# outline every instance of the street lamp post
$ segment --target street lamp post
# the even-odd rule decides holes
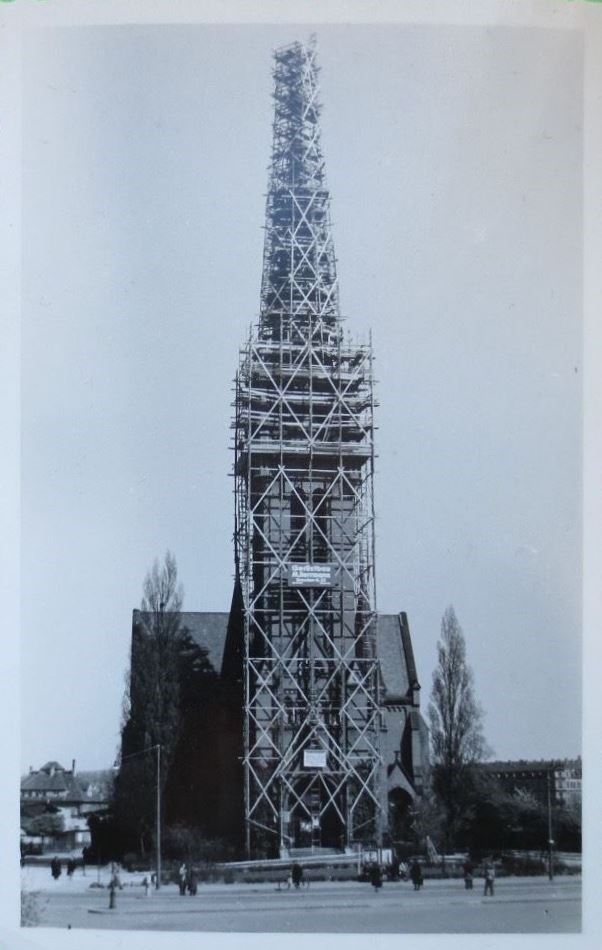
[[[161,744],[156,744],[157,760],[157,772],[156,795],[156,889],[159,890],[161,883],[161,779],[160,775],[161,763]]]
[[[161,884],[161,744],[157,743],[156,747],[157,759],[156,786],[156,890],[159,891]],[[159,629],[163,632],[163,622],[165,603],[162,599],[159,605],[160,616]]]
[[[552,817],[551,794],[551,771],[548,767],[547,776],[547,799],[548,821],[548,876],[550,881],[553,881],[553,848],[554,842],[552,836]]]

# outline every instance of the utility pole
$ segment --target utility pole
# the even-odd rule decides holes
[[[547,798],[548,820],[548,877],[551,882],[553,879],[553,850],[554,842],[552,836],[552,816],[551,793],[551,769],[548,767],[547,776]]]
[[[156,890],[159,890],[161,881],[161,745],[157,744],[156,748],[157,756],[157,772],[156,795]]]
[[[161,885],[161,744],[157,743],[156,747],[157,757],[157,773],[156,796],[156,890],[159,890]],[[160,617],[160,628],[162,634],[165,604],[162,599],[159,605]]]

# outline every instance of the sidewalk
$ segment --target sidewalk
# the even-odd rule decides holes
[[[60,878],[54,881],[48,868],[26,866],[21,869],[22,889],[30,891],[37,891],[47,894],[62,894],[66,893],[81,894],[89,892],[92,885],[100,884],[107,889],[111,875],[110,865],[100,868],[87,865],[85,873],[79,867],[69,879],[64,866]],[[241,892],[246,894],[279,892],[277,882],[241,882],[226,884],[221,882],[211,883],[199,882],[199,893],[220,895]],[[529,886],[543,883],[552,887],[561,887],[581,882],[581,876],[573,875],[556,876],[552,883],[542,876],[534,877],[505,877],[496,879],[496,897],[509,888],[523,890]],[[316,881],[302,891],[309,894],[316,892],[348,890],[355,894],[372,891],[367,882],[345,881]],[[143,893],[143,881],[146,876],[150,878],[150,872],[129,872],[121,870],[119,874],[124,894]],[[464,895],[464,885],[462,879],[429,879],[424,886],[424,892],[443,891]],[[411,882],[384,882],[383,890],[395,890],[403,892],[412,890]],[[177,884],[162,884],[159,895],[178,895]],[[483,882],[476,878],[474,893],[482,892]],[[287,893],[286,889],[281,888],[281,893]]]
[[[84,874],[82,867],[78,867],[70,878],[66,872],[66,862],[62,862],[62,873],[57,880],[53,879],[50,868],[46,867],[28,866],[21,868],[21,886],[23,890],[49,892],[65,892],[80,893],[88,891],[91,885],[100,883],[106,888],[110,884],[111,874],[111,866],[107,865],[99,869],[95,866],[86,866]],[[145,876],[150,877],[150,872],[127,872],[120,869],[119,878],[124,888],[137,887],[142,888],[142,882]]]

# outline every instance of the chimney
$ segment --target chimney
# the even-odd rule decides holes
[[[72,774],[75,775],[75,771],[76,761],[75,759],[72,759]]]

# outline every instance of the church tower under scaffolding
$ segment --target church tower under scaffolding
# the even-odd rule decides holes
[[[235,534],[235,585],[229,611],[187,610],[178,614],[178,701],[181,717],[177,743],[167,758],[162,803],[165,826],[187,826],[227,846],[231,855],[254,859],[301,858],[311,850],[313,862],[331,859],[333,850],[349,852],[343,862],[355,863],[358,846],[369,852],[381,845],[399,856],[417,853],[414,804],[422,791],[428,766],[428,731],[420,713],[420,688],[406,613],[376,613],[374,569],[374,401],[371,345],[352,343],[342,330],[326,180],[320,145],[316,58],[313,46],[296,43],[275,51],[274,138],[269,182],[259,320],[242,348],[235,386],[234,434]],[[148,749],[148,737],[136,712],[147,703],[148,664],[156,645],[154,616],[134,609],[131,632],[130,717],[121,737],[124,762]]]
[[[259,321],[242,348],[235,386],[235,543],[237,575],[242,593],[244,704],[244,810],[247,855],[254,856],[266,839],[277,840],[281,854],[295,847],[348,847],[360,841],[381,845],[387,810],[387,774],[382,752],[384,686],[378,658],[374,566],[374,401],[371,345],[354,344],[343,334],[326,182],[320,142],[316,54],[313,45],[293,44],[275,51],[273,149],[269,181]]]

